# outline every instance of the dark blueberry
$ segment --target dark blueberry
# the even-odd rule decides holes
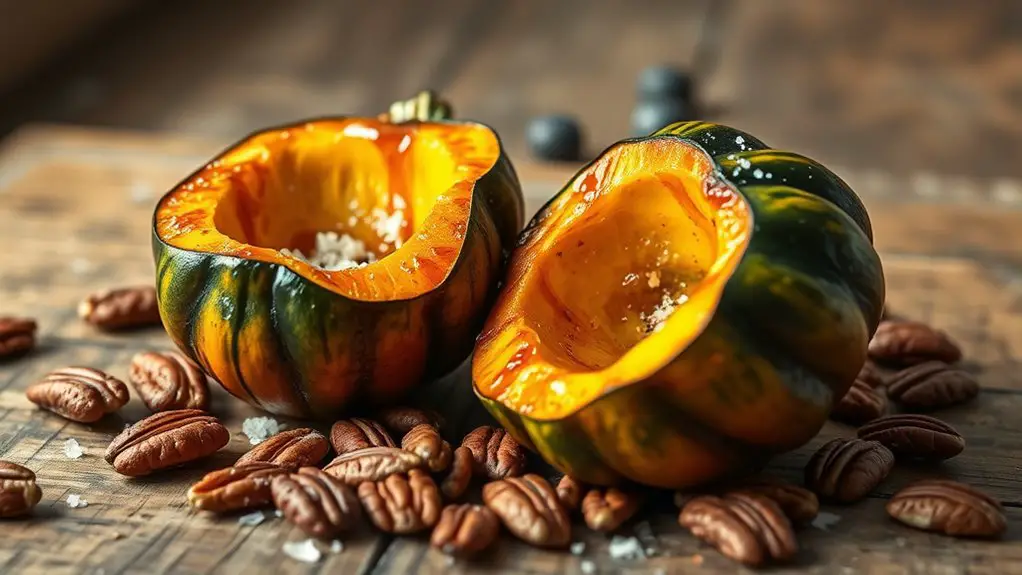
[[[640,100],[632,112],[631,118],[632,134],[638,136],[647,135],[672,123],[691,120],[695,119],[689,106],[685,103],[675,99],[660,98]]]
[[[691,101],[692,93],[692,83],[691,78],[686,72],[670,66],[652,66],[641,71],[638,80],[638,96],[640,100],[667,98],[677,99],[686,102]]]
[[[578,122],[573,117],[562,115],[549,115],[535,118],[528,123],[526,136],[527,144],[532,154],[540,159],[554,161],[577,161],[581,155],[582,136]]]

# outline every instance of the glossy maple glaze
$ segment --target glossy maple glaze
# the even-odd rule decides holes
[[[364,119],[313,122],[258,134],[213,162],[165,196],[157,208],[155,226],[159,238],[171,246],[198,252],[207,252],[281,264],[321,286],[357,300],[391,300],[412,298],[432,289],[445,280],[460,252],[470,213],[474,183],[492,168],[500,154],[499,144],[491,131],[476,124],[394,124]],[[379,256],[379,261],[363,267],[327,272],[283,252],[280,248],[310,250],[316,233],[327,231],[351,234]],[[374,214],[396,215],[401,221],[396,240],[389,241],[372,227]]]
[[[536,218],[541,223],[526,230],[510,263],[508,281],[477,344],[477,356],[487,360],[474,362],[473,377],[481,394],[523,414],[546,419],[563,417],[614,386],[654,373],[695,337],[713,314],[715,303],[747,245],[751,216],[743,199],[735,190],[713,175],[713,163],[705,153],[691,146],[628,143],[619,145],[574,178],[569,192],[561,195]],[[643,318],[652,315],[664,297],[685,299],[653,334],[643,324]]]

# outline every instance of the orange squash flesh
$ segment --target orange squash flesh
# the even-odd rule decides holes
[[[733,187],[715,177],[712,159],[696,147],[646,143],[622,143],[576,176],[569,189],[536,218],[541,223],[527,231],[512,260],[507,283],[477,345],[476,356],[489,359],[473,363],[473,378],[480,394],[534,420],[561,420],[615,388],[653,375],[700,334],[713,316],[719,298],[748,244],[753,220],[747,202]]]
[[[490,130],[481,125],[395,124],[365,119],[344,119],[314,122],[260,133],[205,167],[161,201],[155,216],[156,233],[165,244],[181,249],[280,264],[320,286],[356,301],[389,301],[416,298],[444,282],[458,258],[467,229],[475,182],[493,168],[501,153],[499,142]],[[278,250],[297,248],[308,254],[317,232],[347,233],[364,242],[368,250],[377,254],[378,261],[359,268],[328,272]]]

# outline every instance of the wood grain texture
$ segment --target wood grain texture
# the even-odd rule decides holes
[[[535,550],[504,536],[495,551],[476,563],[450,565],[421,538],[389,538],[364,531],[345,541],[345,550],[312,567],[295,562],[279,551],[283,542],[305,537],[275,517],[256,527],[239,527],[236,516],[218,519],[188,510],[184,495],[189,484],[205,472],[230,463],[248,448],[240,432],[242,420],[258,412],[215,388],[213,407],[234,435],[228,447],[210,459],[170,473],[139,480],[120,478],[100,457],[108,442],[125,424],[147,414],[137,397],[117,415],[90,426],[68,423],[35,408],[24,399],[23,389],[51,369],[77,363],[104,369],[125,378],[131,355],[139,349],[164,349],[170,344],[159,329],[114,335],[98,333],[75,319],[74,306],[86,293],[109,284],[152,281],[148,223],[157,195],[223,146],[204,140],[42,126],[14,135],[0,154],[0,259],[0,312],[33,315],[40,319],[40,348],[22,361],[0,363],[0,457],[25,464],[37,473],[45,495],[34,518],[6,531],[0,546],[0,572],[100,573],[244,573],[264,569],[274,572],[412,573],[471,572],[579,573],[588,559],[599,573],[685,572],[699,562],[698,573],[733,573],[734,566],[678,528],[669,495],[655,499],[639,517],[622,528],[621,534],[635,534],[657,553],[642,561],[610,560],[607,538],[587,531],[576,521],[576,538],[587,543],[583,557]],[[802,548],[794,567],[779,572],[959,573],[964,572],[1011,573],[1022,563],[1022,504],[1018,471],[1022,466],[1022,428],[1015,415],[1022,407],[1022,285],[1018,255],[1007,248],[1022,211],[989,195],[964,203],[945,193],[890,195],[878,182],[910,181],[914,176],[838,169],[862,194],[872,214],[885,265],[892,310],[935,323],[960,342],[985,391],[976,403],[940,412],[967,437],[965,453],[935,468],[903,466],[865,502],[847,507],[824,506],[841,519],[826,531],[810,527],[800,537]],[[883,500],[910,479],[934,474],[961,479],[982,487],[1009,507],[1008,542],[951,541],[908,529],[885,519]],[[489,419],[468,391],[467,365],[420,391],[421,402],[444,412],[451,441]],[[518,164],[533,211],[572,175],[571,168]],[[828,438],[854,432],[848,426],[830,424],[806,447],[776,459],[771,472],[796,480],[813,449]],[[977,229],[928,229],[919,214],[952,224],[964,216]],[[71,436],[83,444],[85,458],[66,460],[61,445]],[[91,504],[83,509],[66,508],[66,496],[80,493]]]

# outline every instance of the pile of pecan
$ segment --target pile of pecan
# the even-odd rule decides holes
[[[480,426],[452,445],[439,415],[407,406],[378,411],[373,417],[336,421],[327,433],[306,427],[283,431],[257,444],[229,467],[206,474],[186,492],[192,508],[218,514],[271,506],[311,538],[336,539],[365,523],[395,535],[431,532],[430,544],[451,556],[468,557],[490,547],[503,529],[534,546],[563,550],[571,544],[574,512],[593,531],[613,533],[640,510],[648,490],[586,485],[567,475],[554,484],[527,470],[526,451],[502,428]],[[680,525],[730,558],[752,567],[791,560],[798,552],[797,529],[814,521],[822,502],[841,506],[860,501],[878,487],[900,461],[940,462],[960,454],[966,440],[951,425],[925,413],[973,400],[981,389],[972,375],[959,367],[962,351],[945,333],[918,322],[891,318],[883,320],[868,346],[868,359],[855,381],[833,410],[832,419],[859,426],[853,434],[824,442],[805,465],[803,487],[763,476],[678,495]],[[211,413],[208,380],[201,369],[177,351],[137,353],[131,361],[128,382],[152,415],[124,429],[108,446],[104,458],[117,473],[131,477],[146,476],[212,455],[230,442],[230,431]],[[1002,507],[995,499],[963,483],[937,478],[912,482],[895,493],[885,506],[890,517],[908,526],[951,536],[999,537],[1007,527]],[[43,409],[75,422],[93,423],[123,407],[130,400],[129,385],[98,369],[74,366],[53,371],[26,389],[28,399]],[[111,290],[89,296],[78,308],[82,319],[104,331],[158,324],[154,292],[148,287]],[[26,516],[43,496],[32,470],[0,460],[0,517]],[[36,323],[30,319],[0,317],[0,358],[25,354],[35,346]]]

